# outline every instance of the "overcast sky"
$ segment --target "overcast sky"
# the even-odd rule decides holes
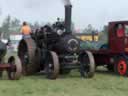
[[[72,21],[76,23],[75,24],[76,28],[83,28],[87,26],[88,24],[92,24],[95,27],[99,29],[104,25],[108,23],[106,22],[117,20],[128,20],[128,0],[70,0],[72,1],[73,9]],[[0,22],[6,15],[10,14],[11,16],[19,18],[21,20],[29,21],[34,22],[34,21],[47,22],[52,22],[56,20],[56,17],[60,17],[64,18],[64,8],[62,0],[0,0],[0,9],[1,7],[0,13],[2,13],[0,16]]]

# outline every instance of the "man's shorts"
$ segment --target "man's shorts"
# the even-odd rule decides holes
[[[23,39],[27,39],[32,37],[29,35],[23,35]]]

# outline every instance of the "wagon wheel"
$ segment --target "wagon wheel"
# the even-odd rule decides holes
[[[37,47],[36,49],[36,45],[33,39],[32,38],[29,38],[25,39],[21,40],[21,41],[18,47],[18,55],[20,58],[22,63],[23,69],[23,74],[26,75],[31,75],[35,73],[39,67],[39,62],[37,62],[38,60],[36,59],[40,59],[38,57],[38,55],[36,51]]]
[[[56,79],[58,77],[59,73],[59,60],[57,54],[54,52],[49,52],[47,55],[48,57],[46,61],[46,74],[48,79]]]
[[[80,62],[80,72],[82,77],[85,77],[90,78],[94,76],[95,70],[95,63],[94,58],[92,53],[88,51],[84,52],[86,53],[81,54],[79,58]]]
[[[128,76],[128,71],[127,73],[128,67],[128,63],[126,59],[126,58],[119,56],[121,57],[117,57],[116,60],[115,64],[114,65],[114,71],[119,75],[124,76]]]
[[[21,77],[22,73],[22,65],[20,60],[17,55],[16,57],[11,56],[10,58],[9,56],[8,63],[10,64],[10,68],[7,70],[8,74],[8,78],[11,80],[17,80]]]

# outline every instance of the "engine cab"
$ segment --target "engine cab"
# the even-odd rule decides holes
[[[117,53],[123,53],[128,52],[128,21],[121,21],[117,22],[110,22],[109,25],[109,49],[112,51],[110,52]]]

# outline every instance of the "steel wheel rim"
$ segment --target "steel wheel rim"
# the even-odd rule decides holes
[[[18,80],[21,77],[21,74],[22,74],[22,65],[21,65],[21,62],[20,59],[18,58],[18,56],[15,57],[12,56],[8,59],[8,62],[10,64],[11,67],[10,67],[10,69],[8,69],[8,76],[10,80]],[[13,58],[13,59],[12,58]],[[11,59],[12,59],[12,60]]]
[[[54,70],[54,66],[53,61],[51,56],[51,54],[49,59],[48,57],[48,61],[47,70],[48,73],[52,73]]]
[[[46,60],[48,60],[46,66],[46,68],[47,78],[52,79],[56,79],[58,77],[59,73],[59,62],[57,54],[54,52],[51,52],[47,55],[51,55],[50,56],[50,58]],[[49,69],[50,69],[50,70],[49,71]],[[48,57],[49,57],[49,56],[48,56]]]
[[[87,51],[85,53],[84,52],[82,56],[81,54],[79,58],[81,63],[80,66],[81,64],[81,70],[80,68],[81,72],[80,70],[82,77],[85,77],[90,78],[94,76],[95,68],[95,63],[94,58],[91,52]],[[82,58],[82,59],[81,60],[81,58]],[[82,72],[82,70],[83,70],[83,71]]]
[[[23,68],[23,74],[26,75],[31,75],[35,73],[36,73],[40,66],[39,61],[36,60],[36,52],[37,48],[35,42],[32,38],[27,38],[29,39],[23,39],[20,43],[18,49],[18,54],[22,62]],[[38,60],[38,57],[37,58]]]

